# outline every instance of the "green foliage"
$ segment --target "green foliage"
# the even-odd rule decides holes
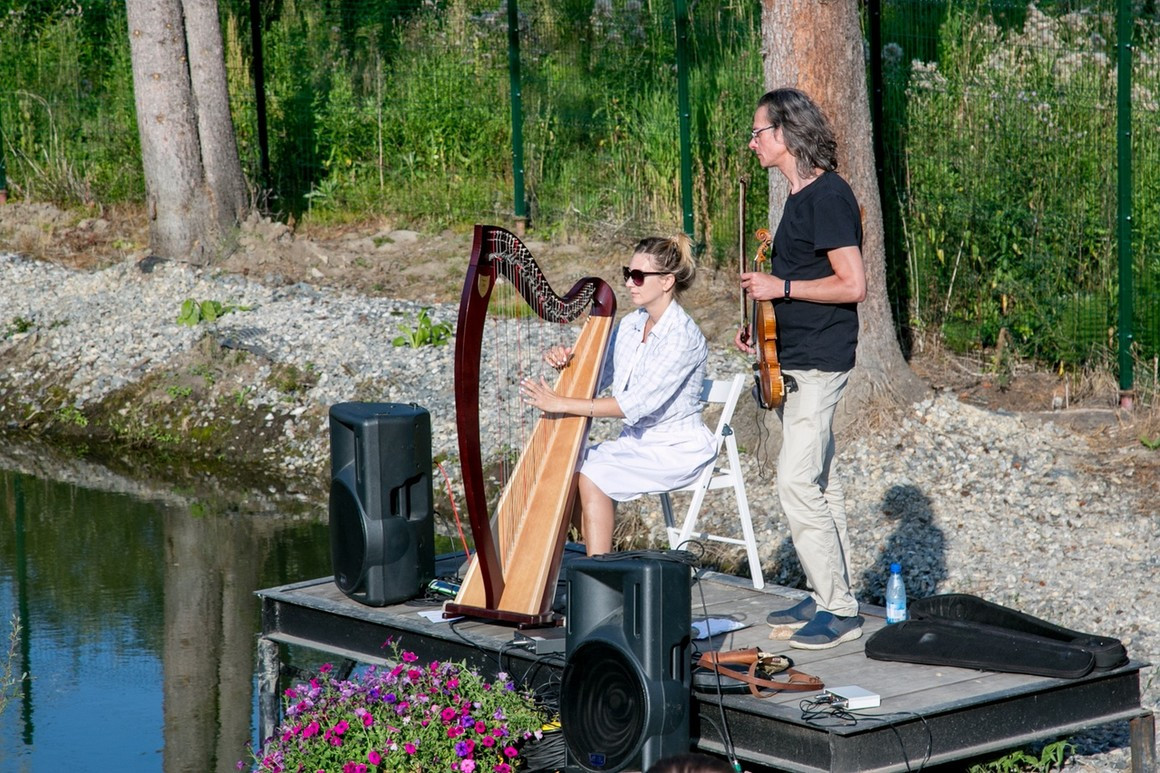
[[[6,327],[3,337],[5,339],[17,334],[21,334],[30,331],[35,325],[34,321],[18,315],[13,317]]]
[[[2,150],[10,189],[26,198],[48,200],[69,204],[83,204],[139,198],[144,192],[140,165],[125,161],[139,156],[124,5],[115,3],[39,3],[16,6],[0,15],[0,82],[7,85],[0,97],[0,126],[3,130]]]
[[[178,324],[191,327],[203,322],[213,322],[221,317],[236,311],[246,311],[251,307],[225,304],[215,300],[204,300],[199,302],[192,298],[187,298],[183,302],[176,320]]]
[[[56,420],[66,424],[84,427],[88,425],[88,418],[77,408],[70,404],[58,408],[54,413]]]
[[[1045,745],[1037,756],[1024,750],[1016,751],[1001,758],[982,765],[975,765],[970,768],[970,773],[1019,773],[1023,771],[1036,771],[1043,773],[1048,771],[1062,769],[1064,763],[1075,748],[1065,739]]]
[[[994,345],[999,329],[1007,328],[1017,352],[1043,360],[1077,365],[1107,356],[1117,303],[1115,131],[1108,109],[1116,103],[1113,15],[1087,10],[1049,16],[1032,5],[1019,15],[993,17],[986,6],[946,5],[933,59],[915,61],[905,79],[905,96],[895,95],[906,109],[905,187],[900,193],[909,265],[909,315],[925,326],[941,325],[953,349],[966,342],[960,328],[973,324],[977,344]],[[1155,100],[1150,91],[1139,90],[1135,96]],[[1139,120],[1155,121],[1153,109]]]
[[[452,325],[448,321],[433,322],[430,317],[431,308],[423,308],[417,315],[413,326],[400,325],[401,334],[392,340],[393,346],[408,346],[412,348],[418,348],[424,346],[440,346],[449,342],[453,329]]]

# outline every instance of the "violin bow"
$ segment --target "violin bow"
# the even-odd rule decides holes
[[[742,175],[739,179],[739,274],[746,272],[746,196],[749,179],[747,175]],[[750,324],[748,306],[745,289],[741,287],[739,282],[740,294],[740,308],[743,327],[742,340],[748,341]]]

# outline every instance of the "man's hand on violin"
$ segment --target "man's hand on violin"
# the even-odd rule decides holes
[[[751,332],[748,326],[743,325],[739,327],[734,340],[735,347],[739,350],[747,354],[754,354],[756,350],[751,346],[752,337]]]
[[[784,285],[782,280],[769,274],[761,272],[745,272],[740,274],[742,288],[750,299],[754,301],[768,301],[781,296],[784,291]]]

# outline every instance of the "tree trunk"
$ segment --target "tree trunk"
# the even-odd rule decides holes
[[[814,99],[831,122],[838,142],[839,172],[849,182],[863,210],[863,251],[868,285],[866,299],[859,307],[860,330],[856,365],[839,412],[837,426],[846,426],[883,398],[897,404],[907,404],[922,397],[927,388],[907,365],[897,340],[887,295],[883,219],[875,165],[863,39],[856,0],[762,0],[762,27],[765,82],[768,88],[797,87]],[[771,224],[775,228],[789,191],[779,171],[770,169],[770,202]]]
[[[244,218],[248,200],[248,192],[237,149],[236,137],[230,111],[228,84],[217,0],[183,0],[186,35],[194,103],[197,107],[197,119],[206,186],[211,199],[212,214],[218,227],[227,232]]]
[[[221,252],[231,231],[245,213],[246,185],[241,170],[229,109],[216,0],[187,0],[184,9],[181,0],[126,0],[135,100],[150,223],[150,245],[152,252],[163,257],[205,265]]]

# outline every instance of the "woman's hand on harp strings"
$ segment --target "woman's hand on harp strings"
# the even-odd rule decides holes
[[[528,377],[521,380],[520,385],[520,393],[524,402],[547,413],[572,413],[568,409],[568,403],[574,399],[562,397],[556,393],[543,378],[536,379]]]
[[[573,355],[573,349],[563,346],[553,346],[546,351],[544,355],[545,362],[558,371],[561,370],[569,364]]]

